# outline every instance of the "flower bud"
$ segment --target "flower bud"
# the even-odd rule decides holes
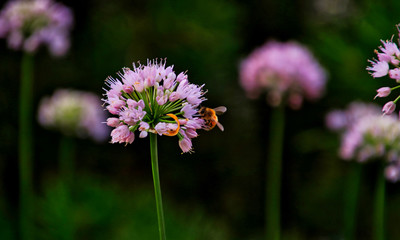
[[[146,131],[141,131],[140,136],[139,134],[139,138],[146,138],[148,136],[148,132]]]
[[[123,85],[123,89],[127,94],[128,92],[128,94],[133,92],[134,90],[132,86],[130,85]]]
[[[116,127],[118,126],[120,122],[118,118],[114,118],[114,117],[112,118],[108,118],[107,121],[107,125],[111,127]]]
[[[396,69],[389,70],[389,77],[396,80],[398,83],[400,79],[400,69],[398,68],[394,68]]]
[[[395,108],[396,108],[396,104],[392,101],[387,102],[384,106],[383,105],[382,111],[384,114],[385,115],[389,115],[394,112]]]
[[[179,145],[182,151],[185,152],[190,152],[192,149],[192,143],[190,139],[185,137],[184,139],[183,137],[183,139],[179,141]]]
[[[391,88],[387,87],[381,87],[383,88],[379,88],[377,91],[378,94],[373,98],[376,99],[378,97],[387,97],[391,92]]]

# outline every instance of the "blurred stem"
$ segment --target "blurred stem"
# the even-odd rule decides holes
[[[361,174],[362,170],[362,164],[358,163],[352,163],[352,168],[347,180],[345,196],[345,203],[344,210],[345,208],[344,217],[344,230],[345,240],[353,240],[357,238],[355,238],[356,226],[357,204],[360,185]]]
[[[381,164],[381,166],[378,170],[376,182],[375,197],[374,221],[374,227],[375,233],[374,231],[375,240],[384,240],[385,238],[384,225],[384,220],[385,212],[384,214],[385,196],[385,178],[383,174],[382,175],[383,169],[383,164]]]
[[[59,169],[62,179],[69,188],[71,184],[72,184],[74,168],[75,143],[73,138],[68,136],[62,135],[61,140],[60,138],[59,155]]]
[[[32,135],[32,123],[33,79],[33,56],[27,53],[24,53],[21,64],[21,72],[19,112],[19,168],[20,188],[19,225],[20,239],[24,240],[33,239],[32,232],[32,226],[31,222],[33,214],[32,213],[31,203],[32,199],[32,160],[33,156]]]
[[[73,138],[68,136],[62,135],[60,140],[59,153],[59,169],[62,179],[61,183],[64,188],[65,200],[65,205],[63,209],[62,217],[64,221],[60,229],[62,229],[63,234],[61,239],[66,240],[70,240],[74,239],[74,227],[72,211],[71,196],[71,191],[73,179],[74,171],[75,142]]]
[[[270,127],[270,137],[267,167],[266,184],[266,239],[280,240],[280,198],[282,158],[284,127],[284,107],[282,103],[281,105],[275,108],[272,108]]]
[[[159,231],[160,240],[164,240],[166,239],[164,218],[162,200],[160,183],[159,174],[158,163],[157,142],[157,135],[151,133],[150,136],[150,144],[151,158],[152,170],[154,186],[155,195],[157,212]]]

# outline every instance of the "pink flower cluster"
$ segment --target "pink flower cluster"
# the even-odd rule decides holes
[[[205,92],[202,89],[204,85],[200,86],[189,83],[187,74],[183,72],[176,75],[172,66],[165,67],[166,61],[157,62],[157,61],[147,61],[147,65],[133,65],[133,69],[123,68],[121,73],[119,73],[120,80],[109,77],[105,80],[109,88],[106,92],[104,101],[108,110],[112,114],[117,116],[108,118],[107,125],[115,128],[111,133],[112,138],[111,143],[132,143],[135,138],[135,131],[138,130],[140,139],[148,136],[148,133],[170,136],[177,136],[179,139],[179,145],[183,152],[192,152],[192,139],[198,136],[196,130],[203,128],[204,120],[198,116],[198,107],[205,99],[203,96]]]
[[[400,83],[400,52],[399,48],[397,44],[393,42],[393,36],[391,40],[382,41],[383,46],[378,47],[380,51],[374,50],[377,55],[378,59],[368,60],[372,65],[366,68],[374,78],[378,78],[383,77],[387,75],[398,83]],[[396,108],[396,104],[400,97],[399,95],[395,100],[387,102],[383,107],[382,110],[383,113],[388,115],[394,112]],[[389,96],[392,91],[400,87],[400,85],[393,87],[382,87],[377,90],[377,95],[374,97],[385,97]],[[396,26],[399,33],[399,39],[400,37],[400,24]],[[400,44],[400,39],[398,43]]]
[[[389,162],[385,170],[385,175],[388,180],[394,182],[400,180],[400,126],[396,118],[391,116],[382,116],[378,106],[371,104],[365,104],[357,102],[350,104],[347,110],[335,110],[329,113],[326,118],[327,125],[331,130],[342,131],[342,138],[340,150],[340,157],[346,160],[355,159],[359,162],[365,162],[376,159],[382,159]]]
[[[274,41],[270,41],[259,48],[254,50],[241,64],[240,69],[240,78],[241,84],[249,97],[254,98],[259,96],[262,92],[266,91],[268,103],[274,106],[280,105],[283,100],[288,101],[289,106],[294,109],[300,109],[304,98],[311,100],[321,97],[323,93],[326,81],[326,73],[307,48],[295,42],[291,42],[283,43]]]
[[[0,38],[7,38],[9,47],[16,50],[21,49],[27,52],[35,52],[40,45],[44,44],[48,45],[50,52],[55,56],[60,56],[65,54],[69,48],[69,35],[73,22],[73,18],[71,10],[61,4],[52,2],[51,0],[32,0],[28,1],[20,0],[10,0],[0,12]]]
[[[105,140],[109,132],[106,126],[101,123],[106,121],[106,115],[101,106],[101,102],[96,95],[88,92],[64,89],[59,89],[50,97],[46,97],[41,100],[38,113],[38,120],[41,125],[47,128],[59,130],[66,135],[75,135],[82,138],[90,137],[97,141],[101,141]]]

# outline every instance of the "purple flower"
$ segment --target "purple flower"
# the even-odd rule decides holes
[[[258,97],[263,91],[267,92],[267,98],[269,103],[273,106],[279,105],[284,99],[294,109],[300,108],[304,98],[311,100],[317,99],[321,97],[323,93],[326,81],[326,74],[324,70],[312,55],[307,48],[295,42],[282,43],[274,41],[270,41],[252,52],[246,59],[242,61],[240,68],[240,83],[249,97],[253,98]]]
[[[101,102],[97,97],[97,96],[91,93],[73,90],[61,89],[63,90],[58,90],[50,97],[46,97],[41,100],[38,113],[38,119],[40,124],[45,127],[58,130],[67,135],[75,135],[83,138],[90,137],[97,141],[105,140],[108,133],[108,131],[104,124],[102,124],[106,119],[105,114],[101,107]],[[112,126],[118,126],[120,121],[116,118],[107,118],[107,125]]]
[[[400,166],[397,164],[393,164],[388,166],[385,168],[385,176],[389,181],[393,182],[397,182],[400,178]]]
[[[383,105],[382,111],[385,115],[389,115],[394,112],[395,108],[396,108],[396,104],[392,101],[387,102],[384,106]]]
[[[125,144],[132,143],[134,140],[134,133],[130,131],[130,130],[127,125],[123,125],[123,124],[119,126],[112,130],[111,135],[112,138],[111,143],[127,143]]]
[[[387,97],[391,92],[391,88],[387,87],[381,87],[383,88],[379,88],[377,91],[378,94],[374,97],[374,99],[378,97]]]
[[[118,118],[114,118],[115,117],[111,118],[108,118],[106,123],[107,123],[108,126],[113,127],[118,127],[116,126],[120,125],[120,120]]]
[[[143,138],[147,137],[149,133],[170,136],[177,136],[179,140],[179,145],[183,152],[192,152],[192,144],[191,139],[198,136],[196,131],[203,128],[204,124],[204,120],[199,117],[198,110],[198,106],[205,100],[204,95],[203,85],[200,86],[189,83],[186,73],[180,73],[177,77],[172,66],[165,67],[165,61],[148,61],[146,65],[133,65],[133,69],[123,68],[123,73],[119,73],[120,80],[109,77],[106,79],[106,83],[109,88],[104,95],[104,101],[107,109],[110,113],[117,116],[106,122],[110,127],[116,127],[112,132],[112,143],[132,143],[136,129],[140,132],[139,137]]]
[[[400,162],[400,133],[400,125],[396,117],[390,116],[383,116],[377,106],[370,104],[352,103],[348,109],[343,111],[335,110],[327,115],[331,117],[335,116],[337,118],[346,119],[339,124],[340,128],[334,125],[336,131],[341,130],[342,134],[341,140],[341,144],[339,152],[342,159],[349,160],[354,159],[360,162],[367,162],[376,159],[386,160],[389,164],[385,171],[386,178],[390,181],[397,181],[399,176]]]
[[[48,0],[33,0],[29,1],[17,0],[10,0],[0,12],[0,37],[7,38],[8,46],[13,49],[26,51],[31,53],[36,51],[40,45],[47,45],[52,55],[57,56],[63,56],[68,50],[70,45],[69,40],[69,36],[73,22],[73,18],[71,10],[61,4]]]
[[[139,131],[141,132],[139,136],[140,138],[144,138],[147,137],[148,133],[148,131],[150,127],[148,123],[142,121],[141,123],[140,121],[139,127]]]
[[[183,116],[188,119],[192,119],[194,114],[195,115],[198,111],[192,106],[194,105],[188,104],[182,107],[181,112],[183,112]]]
[[[163,134],[167,133],[167,123],[163,122],[159,122],[154,128],[154,129],[159,135],[163,135]]]
[[[391,41],[386,41],[381,40],[382,44],[383,42],[383,47],[379,47],[379,49],[383,52],[378,54],[379,59],[381,59],[389,63],[391,63],[395,65],[398,65],[400,62],[398,58],[400,57],[400,52],[396,44]]]
[[[326,124],[329,129],[334,130],[339,130],[345,128],[348,123],[346,114],[342,111],[338,110],[334,110],[330,112],[329,112],[326,117]]]
[[[381,52],[375,51],[378,57],[378,60],[369,61],[373,65],[367,68],[367,70],[371,71],[371,75],[375,78],[376,77],[382,77],[387,75],[398,83],[400,82],[400,51],[398,45],[391,40],[390,41],[386,40],[386,41],[381,40],[383,46],[378,47]],[[382,110],[385,114],[390,114],[395,110],[397,101],[400,99],[399,95],[394,101],[390,101],[385,104]],[[389,95],[392,91],[400,87],[400,86],[396,86],[391,88],[387,87],[384,87],[377,90],[378,94],[374,97],[385,97]],[[398,24],[397,29],[399,32],[399,38],[400,36],[400,29]]]
[[[389,64],[385,61],[379,61],[375,62],[373,61],[369,61],[372,63],[372,67],[369,67],[365,68],[369,71],[372,71],[371,75],[375,78],[382,77],[387,75],[389,70]]]
[[[179,145],[183,152],[190,152],[188,153],[192,152],[192,142],[190,138],[186,137],[185,137],[180,140],[179,141]]]
[[[389,70],[389,77],[392,79],[396,80],[398,83],[400,79],[400,69],[398,68],[396,68],[394,69]]]

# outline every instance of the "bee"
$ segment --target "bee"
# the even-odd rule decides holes
[[[209,131],[215,127],[216,125],[222,131],[224,131],[224,128],[222,124],[218,122],[218,118],[217,115],[220,115],[224,113],[228,109],[224,106],[222,106],[212,109],[213,108],[204,107],[204,106],[200,108],[198,112],[200,116],[200,118],[204,120],[205,124],[203,128],[204,130]]]

